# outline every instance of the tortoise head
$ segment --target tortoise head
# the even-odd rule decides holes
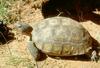
[[[15,28],[16,29],[22,33],[22,34],[30,36],[33,29],[29,24],[25,23],[16,23],[14,24]]]

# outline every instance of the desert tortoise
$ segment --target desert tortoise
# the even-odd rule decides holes
[[[64,17],[56,16],[58,17],[54,17],[48,18],[43,20],[31,27],[31,26],[25,23],[16,23],[15,26],[17,29],[21,30],[21,32],[30,36],[30,40],[28,44],[28,47],[31,53],[35,59],[38,59],[39,57],[39,51],[40,51],[48,55],[59,56],[65,56],[80,55],[89,53],[89,50],[93,48],[92,42],[92,38],[87,30],[80,24],[76,21],[72,19]],[[92,54],[95,53],[96,53],[94,49],[93,51],[93,53],[91,52],[91,56],[93,60],[94,59],[98,56],[95,54]]]

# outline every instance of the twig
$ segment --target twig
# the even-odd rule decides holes
[[[0,33],[4,39],[6,43],[8,43],[5,37],[1,31],[0,32]],[[9,46],[7,45],[10,55],[12,55],[11,51]]]
[[[61,13],[58,9],[56,10],[60,13],[56,16],[59,16],[64,13],[62,11]]]

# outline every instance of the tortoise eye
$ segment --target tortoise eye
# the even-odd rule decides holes
[[[19,28],[23,27],[21,26],[23,25],[18,25]]]
[[[23,26],[20,24],[15,24],[16,27],[21,28]]]

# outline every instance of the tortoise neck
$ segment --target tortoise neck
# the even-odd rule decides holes
[[[32,41],[32,35],[31,33],[30,38],[29,40]]]

